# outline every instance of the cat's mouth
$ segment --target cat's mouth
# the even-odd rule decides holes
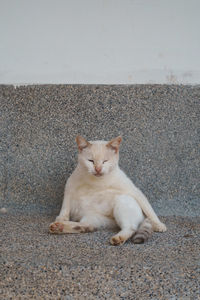
[[[95,173],[94,176],[99,177],[100,177],[104,174],[100,173]]]

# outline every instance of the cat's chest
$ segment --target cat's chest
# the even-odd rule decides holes
[[[80,220],[83,216],[89,213],[92,214],[96,213],[105,215],[106,216],[112,216],[114,201],[117,191],[114,189],[110,187],[105,188],[94,186],[83,184],[84,185],[79,185],[74,191],[71,196],[71,215],[72,219],[77,220],[75,221]]]
[[[94,199],[105,197],[106,195],[109,196],[109,195],[117,193],[117,189],[113,186],[100,186],[89,184],[84,183],[77,186],[76,189],[74,189],[72,197],[75,200],[81,199],[86,197],[87,198],[96,198]]]

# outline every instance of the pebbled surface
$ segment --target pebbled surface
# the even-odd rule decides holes
[[[130,241],[121,246],[110,246],[109,240],[113,233],[108,231],[99,231],[92,233],[60,235],[52,235],[48,233],[48,225],[53,221],[54,217],[37,215],[27,216],[8,214],[1,214],[0,251],[1,255],[0,270],[0,299],[114,299],[128,299],[141,300],[152,299],[195,300],[199,299],[200,283],[199,253],[200,245],[200,218],[174,217],[161,218],[168,227],[168,231],[164,233],[154,233],[152,237],[147,243],[140,245],[134,244]]]
[[[199,161],[199,136],[200,86],[152,85],[111,86],[101,85],[49,85],[23,86],[17,87],[0,85],[0,132],[1,139],[0,172],[0,206],[15,211],[54,213],[60,208],[62,200],[65,181],[76,165],[76,151],[75,136],[80,133],[89,139],[109,139],[121,134],[123,138],[120,156],[120,165],[136,184],[147,196],[159,215],[198,216],[200,208]]]

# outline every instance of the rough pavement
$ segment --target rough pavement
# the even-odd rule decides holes
[[[101,299],[129,299],[140,300],[145,299],[181,300],[199,300],[200,276],[199,258],[200,248],[200,231],[199,218],[166,217],[161,219],[168,225],[168,231],[164,233],[154,233],[153,237],[146,243],[141,245],[135,245],[130,241],[122,246],[117,247],[109,245],[109,239],[113,233],[109,231],[99,231],[92,233],[64,235],[49,235],[48,230],[48,225],[55,217],[42,215],[32,216],[12,215],[8,213],[1,215],[1,266],[0,299]]]

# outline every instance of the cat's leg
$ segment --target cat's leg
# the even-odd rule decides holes
[[[70,211],[70,180],[69,178],[66,184],[64,192],[64,196],[62,204],[61,210],[59,214],[56,218],[56,222],[62,222],[69,221]]]
[[[76,223],[76,225],[69,221],[70,209],[70,190],[69,183],[68,181],[65,187],[64,196],[62,206],[60,213],[56,218],[55,222],[54,222],[49,225],[49,232],[51,233],[55,233],[59,234],[64,233],[75,233],[78,231],[73,228],[77,225]]]
[[[140,206],[146,217],[148,218],[152,225],[153,229],[153,231],[161,232],[165,232],[167,229],[165,224],[161,222],[156,214],[153,209],[151,205],[146,197],[142,192],[143,191],[139,190],[132,182],[132,186],[133,190],[132,189],[134,200],[135,198],[137,202]]]
[[[120,245],[122,244],[131,237],[132,237],[134,233],[135,233],[139,226],[143,221],[144,220],[144,216],[140,207],[134,199],[128,195],[118,195],[115,200],[115,204],[113,212],[114,217],[117,224],[121,229],[122,230],[112,237],[110,241],[112,245]]]
[[[115,220],[112,219],[106,216],[102,215],[92,212],[91,214],[84,215],[80,222],[89,224],[96,229],[101,228],[112,228],[112,229],[116,228],[116,224]]]
[[[94,227],[91,225],[86,223],[80,222],[66,221],[62,221],[58,222],[56,221],[49,225],[49,232],[51,233],[58,234],[75,233],[83,233],[90,232],[94,231]]]
[[[92,214],[88,214],[82,217],[80,221],[81,222],[65,221],[56,221],[49,225],[49,232],[51,233],[55,233],[59,234],[64,233],[79,233],[90,232],[102,227],[107,228],[112,228],[116,227],[116,225],[115,221],[105,216],[98,214],[90,213]]]

